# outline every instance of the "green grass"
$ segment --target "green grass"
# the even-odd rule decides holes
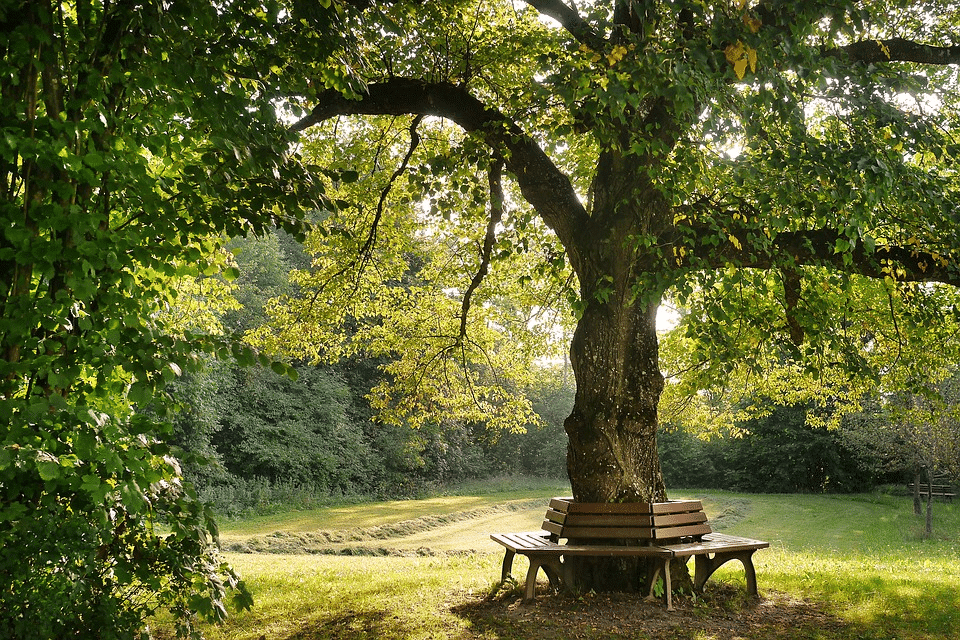
[[[208,638],[235,640],[265,638],[437,638],[442,639],[539,637],[540,627],[523,622],[523,604],[511,620],[485,620],[465,612],[496,587],[502,551],[488,539],[490,532],[537,529],[548,497],[566,492],[561,484],[512,490],[479,485],[471,491],[423,500],[352,505],[223,523],[223,538],[237,544],[259,544],[263,553],[229,553],[228,558],[248,581],[257,604],[253,611],[237,613],[222,627],[205,629]],[[913,515],[910,499],[884,495],[832,496],[792,495],[747,495],[721,492],[673,491],[671,498],[700,498],[716,529],[770,541],[771,547],[754,556],[761,593],[767,596],[761,607],[783,607],[788,620],[798,602],[805,601],[829,614],[836,624],[824,629],[799,624],[774,635],[768,627],[743,630],[742,638],[820,638],[826,640],[853,638],[917,640],[960,638],[960,567],[960,509],[951,504],[935,503],[934,538],[921,539],[922,518]],[[707,594],[736,593],[744,582],[738,562],[721,568],[707,586]],[[704,628],[672,628],[655,637],[711,640],[724,638]],[[578,629],[576,635],[561,628],[553,630],[554,637],[653,637]],[[736,602],[692,609],[705,620],[740,606]],[[518,557],[513,574],[522,580],[527,564]],[[504,607],[516,607],[509,597]]]

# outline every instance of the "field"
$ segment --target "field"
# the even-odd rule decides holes
[[[670,497],[701,499],[715,529],[770,541],[771,547],[754,555],[762,600],[755,602],[743,597],[743,576],[738,562],[721,568],[707,585],[704,596],[679,596],[675,613],[633,595],[581,594],[577,596],[548,594],[545,582],[534,605],[522,605],[518,587],[497,588],[502,550],[487,537],[493,532],[537,529],[548,497],[568,492],[562,485],[530,485],[514,490],[508,480],[498,485],[486,484],[426,500],[351,505],[222,523],[222,540],[228,558],[244,576],[256,599],[255,610],[234,614],[224,626],[203,629],[209,639],[406,639],[609,638],[718,640],[775,638],[927,640],[960,638],[960,509],[951,504],[934,503],[934,537],[922,539],[922,518],[914,515],[909,498],[882,494],[831,496],[805,495],[747,495],[714,491],[674,490]],[[522,582],[527,562],[518,556],[513,574]]]

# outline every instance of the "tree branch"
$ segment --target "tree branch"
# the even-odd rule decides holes
[[[852,62],[872,63],[891,62],[911,62],[920,64],[939,65],[960,64],[960,46],[941,47],[922,44],[901,38],[893,38],[884,40],[869,40],[853,43],[843,47],[823,50],[824,55],[830,57],[841,57]]]
[[[604,51],[608,43],[590,24],[583,19],[577,11],[561,0],[527,0],[527,3],[542,14],[554,19],[579,42],[596,52]]]
[[[937,46],[923,44],[899,37],[880,40],[865,40],[838,47],[825,46],[821,49],[823,56],[841,58],[850,62],[871,63],[894,62],[911,62],[920,64],[939,65],[960,64],[960,46]],[[788,32],[791,25],[799,19],[814,19],[818,16],[822,17],[832,8],[828,2],[819,7],[806,5],[807,13],[798,12],[796,4],[779,0],[761,0],[752,8],[765,27],[772,27],[784,33]]]
[[[395,182],[407,169],[409,162],[420,143],[420,136],[417,130],[424,116],[418,115],[413,120],[409,127],[410,143],[407,151],[401,163],[393,173],[381,192],[373,221],[366,240],[359,253],[360,259],[364,265],[370,260],[377,237],[386,201]]]
[[[740,267],[770,269],[792,264],[830,267],[838,271],[874,278],[890,277],[899,282],[937,282],[960,287],[960,261],[956,255],[938,253],[918,248],[890,245],[877,247],[870,252],[861,242],[848,251],[837,252],[835,248],[839,240],[848,240],[845,235],[834,229],[820,229],[779,233],[771,239],[758,229],[727,229],[731,241],[718,248],[715,244],[701,241],[708,239],[716,240],[716,230],[708,228],[698,229],[694,226],[692,253],[694,257],[682,261],[691,266],[698,265],[697,256],[709,267],[717,268],[727,264],[734,264]]]
[[[574,267],[580,266],[580,230],[587,224],[589,217],[567,176],[560,171],[534,140],[523,132],[517,124],[498,110],[487,107],[464,87],[443,82],[433,83],[407,78],[395,78],[369,85],[366,93],[357,100],[349,99],[333,89],[321,93],[312,112],[291,127],[292,131],[301,132],[314,125],[335,117],[350,115],[392,115],[415,114],[440,117],[451,120],[468,132],[478,135],[504,160],[507,168],[515,177],[523,195],[568,250]]]
[[[502,160],[497,160],[488,170],[488,179],[490,199],[490,214],[483,243],[480,254],[481,260],[479,267],[463,297],[461,310],[459,336],[458,340],[462,341],[467,335],[467,322],[473,294],[482,282],[488,272],[493,248],[496,238],[495,232],[502,219],[504,198],[502,187],[502,174],[503,164]]]

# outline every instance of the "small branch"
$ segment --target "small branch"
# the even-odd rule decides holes
[[[488,170],[488,180],[490,196],[490,215],[483,244],[481,250],[481,261],[479,267],[463,297],[461,308],[459,336],[458,341],[462,341],[467,336],[467,322],[473,294],[488,273],[492,250],[496,239],[495,232],[502,219],[504,196],[502,188],[502,179],[503,161],[498,159]]]
[[[366,265],[369,261],[375,244],[387,197],[397,179],[406,171],[410,160],[420,143],[420,136],[418,132],[418,128],[423,119],[423,115],[417,115],[411,123],[409,128],[410,142],[408,149],[401,163],[393,173],[387,183],[381,191],[376,210],[366,241],[359,251],[359,255],[362,265]]]

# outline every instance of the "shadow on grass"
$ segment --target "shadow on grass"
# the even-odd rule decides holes
[[[708,588],[704,596],[695,598],[679,596],[674,599],[675,611],[667,611],[660,602],[645,601],[638,594],[603,594],[575,597],[564,595],[540,595],[533,604],[525,604],[515,595],[469,602],[455,608],[454,613],[470,621],[477,636],[486,639],[544,640],[629,638],[635,640],[729,640],[735,638],[746,640],[779,639],[788,640],[847,640],[853,638],[883,638],[831,615],[815,604],[775,592],[766,593],[759,601],[745,596],[736,585],[716,584]]]
[[[332,639],[345,640],[398,639],[410,637],[413,630],[404,627],[397,617],[386,611],[366,611],[360,612],[348,611],[338,615],[313,619],[303,624],[296,632],[271,639],[272,640],[327,640]]]

